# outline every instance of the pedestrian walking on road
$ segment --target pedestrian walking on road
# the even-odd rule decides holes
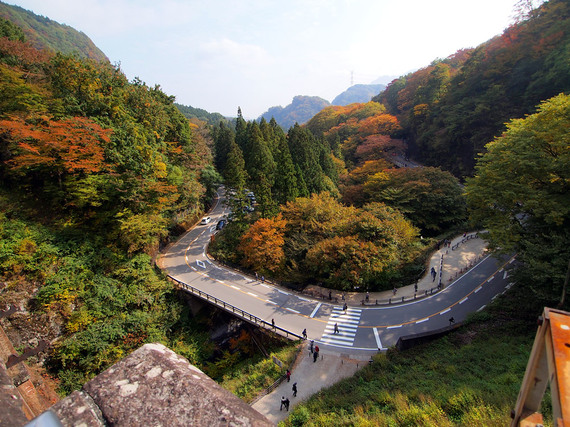
[[[289,369],[288,368],[286,372],[287,382],[290,382],[291,373]]]
[[[393,295],[396,295],[397,291],[397,289],[395,286],[393,290]]]
[[[306,328],[302,331],[302,335],[304,339],[307,339],[307,333]]]
[[[286,398],[285,401],[286,410],[289,411],[289,408],[290,402],[288,398]]]
[[[313,353],[313,360],[314,358],[313,362],[315,363],[318,358],[319,354],[319,348],[317,344],[315,347],[315,349]]]
[[[343,309],[346,313],[347,310],[347,306],[348,307],[346,302],[345,301],[343,308]]]
[[[286,400],[285,396],[282,396],[280,407],[280,412],[283,408],[283,406],[287,407],[287,398]]]
[[[275,322],[273,318],[272,319],[272,327],[275,331]]]
[[[256,271],[255,274],[256,282],[258,279],[258,274]]]
[[[264,283],[265,279],[265,278],[262,274],[261,278],[261,282]]]
[[[329,300],[332,300],[332,293],[329,289],[329,293],[328,296]]]
[[[454,317],[450,317],[449,320],[450,325],[455,323],[455,321]]]
[[[293,395],[293,397],[296,397],[297,393],[297,383],[295,382],[292,387]]]
[[[314,340],[311,340],[310,343],[309,349],[311,354],[313,354],[314,350]]]
[[[338,323],[335,323],[334,328],[334,334],[340,333],[339,332],[339,330]]]

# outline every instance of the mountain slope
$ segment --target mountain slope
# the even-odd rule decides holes
[[[354,103],[365,103],[371,100],[372,97],[376,96],[386,88],[386,85],[382,84],[357,84],[350,87],[345,91],[334,98],[331,105],[344,106]]]
[[[26,39],[37,49],[46,49],[67,54],[72,53],[77,53],[81,57],[93,59],[99,61],[108,61],[106,55],[92,42],[88,36],[67,25],[61,24],[46,17],[37,15],[20,7],[9,5],[0,1],[0,17],[8,20],[20,27],[24,31]]]
[[[470,51],[461,51],[449,58],[437,61],[424,68],[392,82],[383,93],[373,99],[386,105],[388,112],[397,116],[403,128],[403,135],[409,144],[411,156],[425,164],[444,167],[458,176],[471,175],[478,153],[483,152],[485,145],[505,130],[505,123],[514,118],[521,118],[533,112],[539,103],[560,93],[570,91],[570,3],[566,0],[550,0],[531,13],[529,18],[508,28],[500,35]]]

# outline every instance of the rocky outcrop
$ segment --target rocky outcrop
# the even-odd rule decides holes
[[[51,408],[65,427],[80,424],[87,426],[118,425],[144,425],[185,426],[193,425],[222,426],[269,426],[273,425],[269,420],[227,390],[223,389],[209,377],[182,357],[160,344],[146,344],[84,385],[83,390],[72,394]]]

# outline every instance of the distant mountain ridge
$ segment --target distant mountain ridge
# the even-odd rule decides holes
[[[333,102],[331,103],[324,99],[316,96],[303,96],[299,95],[294,97],[292,103],[285,107],[277,106],[271,107],[258,118],[264,118],[268,121],[273,117],[285,131],[296,123],[304,124],[323,109],[332,105],[345,106],[354,103],[365,103],[370,101],[372,97],[378,96],[387,86],[383,84],[357,84],[352,86],[334,98]]]
[[[316,96],[303,96],[299,95],[294,97],[291,104],[285,107],[277,106],[269,108],[260,118],[264,118],[268,121],[273,117],[284,130],[288,129],[296,123],[301,124],[305,123],[324,108],[332,105],[326,100]]]
[[[345,91],[334,98],[331,105],[344,106],[354,103],[365,103],[371,100],[371,98],[380,94],[387,86],[383,84],[357,84],[350,87]]]
[[[67,54],[76,53],[82,57],[93,59],[99,61],[108,61],[107,57],[91,40],[87,35],[65,24],[61,24],[46,17],[41,16],[17,6],[9,5],[0,1],[0,17],[5,19],[20,27],[24,31],[26,39],[37,49],[46,49]]]

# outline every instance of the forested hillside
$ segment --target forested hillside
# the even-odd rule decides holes
[[[75,53],[81,57],[88,58],[100,61],[108,61],[106,55],[92,42],[88,36],[67,25],[60,24],[46,17],[37,15],[32,12],[19,7],[6,4],[0,1],[0,21],[7,20],[14,24],[21,29],[32,46],[38,49],[45,49],[55,52],[59,52],[68,54]]]
[[[183,105],[176,103],[174,104],[184,116],[188,119],[196,119],[207,123],[213,126],[218,125],[220,121],[229,120],[219,113],[210,113],[203,109]]]
[[[138,80],[129,82],[120,69],[110,64],[34,48],[12,24],[0,43],[0,269],[3,308],[13,304],[22,311],[7,320],[9,333],[17,347],[25,346],[32,340],[47,339],[53,343],[47,362],[63,393],[78,388],[89,378],[147,341],[163,341],[199,365],[204,362],[199,331],[191,332],[187,309],[175,296],[173,288],[152,266],[152,257],[169,234],[196,220],[203,212],[205,194],[219,178],[210,163],[211,155],[201,130],[183,117],[174,104],[174,97],[166,94],[158,86],[150,87]]]
[[[477,153],[483,151],[486,144],[505,130],[505,123],[512,118],[520,118],[532,112],[541,101],[570,90],[570,3],[565,0],[550,0],[531,12],[529,18],[506,29],[502,34],[471,50],[461,51],[447,59],[435,61],[427,67],[393,81],[386,90],[374,99],[387,107],[389,113],[397,116],[403,129],[401,135],[408,144],[411,155],[425,164],[441,166],[459,176],[472,175]]]

